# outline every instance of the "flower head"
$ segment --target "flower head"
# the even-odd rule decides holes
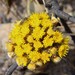
[[[13,58],[14,57],[16,61],[19,66],[25,66],[29,69],[32,70],[36,69],[37,65],[40,66],[42,66],[51,60],[55,61],[56,62],[57,62],[64,57],[67,53],[69,49],[69,44],[68,46],[69,39],[66,37],[65,39],[61,32],[58,32],[60,31],[54,29],[55,26],[56,28],[56,23],[58,22],[57,18],[56,18],[52,16],[52,17],[53,18],[49,17],[49,15],[43,12],[44,13],[35,13],[30,16],[27,20],[23,21],[23,23],[20,22],[22,21],[19,21],[16,23],[15,24],[11,32],[10,31],[9,39],[10,43],[9,41],[7,44],[8,53],[9,57]],[[56,57],[58,58],[55,58]]]
[[[61,45],[59,48],[58,53],[61,58],[66,55],[69,49],[69,46],[67,45]]]
[[[27,58],[23,56],[18,57],[16,58],[16,62],[17,62],[19,66],[26,66],[27,64]]]
[[[46,52],[44,52],[46,51],[42,52],[41,56],[41,60],[42,60],[44,64],[48,61],[50,61],[50,57],[49,59],[50,55]]]
[[[30,58],[32,62],[38,61],[40,58],[41,53],[40,55],[40,53],[36,51],[32,51],[29,55],[29,59]]]

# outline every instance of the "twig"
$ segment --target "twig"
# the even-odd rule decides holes
[[[68,14],[60,10],[60,8],[57,0],[46,0],[46,5],[45,6],[49,9],[49,13],[51,13],[51,12],[55,14],[57,16],[65,20],[71,21],[71,22],[75,23],[75,17],[71,16]]]
[[[75,23],[75,18],[72,16],[71,16],[68,14],[62,11],[57,9],[53,9],[54,13],[59,17],[65,20],[70,21],[74,23]]]
[[[75,36],[75,33],[63,33],[63,34],[71,36]]]
[[[16,68],[18,67],[17,63],[14,63],[14,64],[10,66],[10,67],[5,74],[6,75],[11,75]]]

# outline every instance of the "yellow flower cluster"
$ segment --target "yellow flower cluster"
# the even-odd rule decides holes
[[[15,58],[16,61],[19,66],[27,66],[27,68],[33,70],[31,69],[36,69],[37,65],[39,66],[45,64],[51,60],[58,62],[57,61],[57,60],[62,58],[62,57],[66,55],[69,49],[69,44],[68,46],[69,38],[65,37],[63,37],[62,33],[57,30],[54,29],[56,25],[57,21],[58,22],[57,18],[54,18],[50,17],[45,13],[35,13],[33,14],[26,20],[22,23],[20,22],[22,21],[20,21],[16,23],[15,23],[14,27],[10,33],[9,38],[9,42],[7,43],[8,55],[13,58]]]

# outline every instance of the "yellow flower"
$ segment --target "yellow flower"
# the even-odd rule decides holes
[[[20,46],[16,46],[15,48],[15,52],[16,56],[23,56],[24,52],[22,48]]]
[[[58,53],[61,58],[67,54],[69,49],[69,46],[67,45],[61,45],[59,48]]]
[[[36,13],[32,14],[29,18],[29,22],[30,26],[35,27],[39,26],[41,22],[41,20],[39,20],[39,15],[37,13],[35,14]]]
[[[46,14],[48,13],[43,12],[39,14],[39,18],[42,19],[48,19],[50,17]]]
[[[41,60],[42,60],[44,64],[49,61],[50,61],[50,55],[44,51],[43,51],[41,55]]]
[[[21,31],[21,34],[25,36],[24,37],[30,32],[29,28],[27,26],[23,26],[20,31]]]
[[[57,50],[57,48],[53,47],[54,48],[50,49],[50,54],[56,54]]]
[[[43,28],[52,27],[53,25],[51,21],[49,20],[51,19],[43,19],[41,23],[41,26],[42,24]]]
[[[48,35],[51,36],[55,33],[54,32],[52,28],[53,27],[49,27],[48,31],[47,32]]]
[[[14,50],[14,45],[12,43],[8,42],[6,45],[8,50],[8,52],[13,52]]]
[[[40,48],[44,47],[43,46],[41,42],[39,41],[34,41],[34,47],[36,51]]]
[[[43,43],[45,47],[52,46],[54,41],[53,42],[53,38],[49,38],[49,36],[46,36],[43,41]]]
[[[67,37],[63,39],[63,43],[66,44],[68,44],[70,39],[70,37]]]
[[[29,23],[28,18],[27,20],[23,21],[21,25],[23,27],[29,27]]]
[[[41,23],[42,22],[38,19],[32,19],[34,20],[29,20],[30,26],[35,27],[39,26]]]
[[[38,13],[34,13],[28,18],[32,20],[35,19],[39,19],[39,14]]]
[[[31,52],[32,48],[30,45],[31,44],[24,44],[23,46],[22,44],[23,51],[27,54],[29,54]]]
[[[11,41],[13,42],[14,40],[14,43],[18,44],[16,45],[20,45],[24,43],[25,43],[25,41],[20,34],[19,36],[18,34],[18,38],[17,36]]]
[[[29,58],[30,58],[32,62],[38,61],[40,58],[41,53],[40,55],[40,53],[36,51],[32,51],[31,53],[30,51]]]
[[[27,40],[30,44],[31,43],[33,42],[33,38],[30,34],[27,38]]]
[[[16,61],[19,66],[26,66],[27,65],[27,61],[28,61],[26,57],[22,56],[19,57],[18,58],[17,56]]]
[[[34,39],[39,40],[41,38],[43,38],[41,37],[45,34],[44,30],[39,27],[36,27],[33,31],[32,35]]]
[[[32,63],[28,64],[27,68],[30,70],[35,70],[36,68],[36,67],[35,63]]]
[[[20,26],[18,25],[14,25],[14,29],[13,27],[11,34],[10,33],[9,38],[12,38],[10,39],[14,38],[16,38],[14,37],[18,35],[20,30]]]
[[[63,39],[63,37],[61,33],[57,31],[53,33],[55,34],[54,35],[53,38],[56,44],[57,43],[61,43]]]

